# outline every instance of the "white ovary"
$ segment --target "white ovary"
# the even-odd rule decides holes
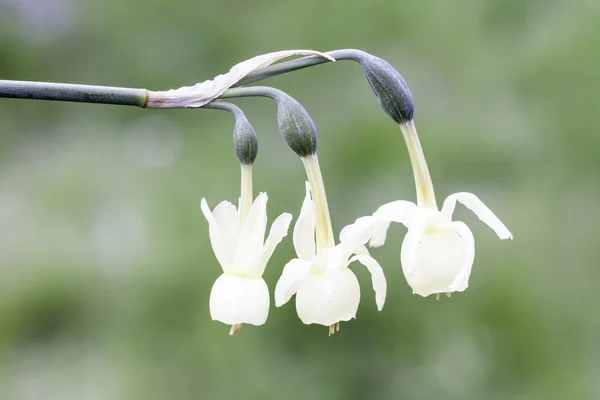
[[[215,282],[211,291],[209,303],[211,318],[229,325],[240,324],[262,325],[266,322],[269,311],[270,300],[268,287],[262,278],[250,278],[227,274],[222,274]]]

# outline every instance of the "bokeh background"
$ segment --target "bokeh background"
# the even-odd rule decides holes
[[[207,224],[198,207],[202,196],[212,205],[239,197],[239,168],[232,149],[233,117],[214,110],[149,110],[115,106],[0,99],[0,399],[437,399],[600,399],[600,318],[596,291],[600,277],[598,236],[600,189],[599,96],[600,2],[594,1],[410,1],[260,2],[0,0],[0,79],[55,81],[166,90],[208,79],[257,54],[292,48],[318,49],[359,48],[389,60],[405,76],[415,99],[417,124],[439,201],[458,190],[476,193],[512,230],[515,240],[502,242],[472,214],[460,206],[455,214],[475,232],[477,253],[469,290],[446,300],[413,296],[399,269],[399,251],[405,228],[393,225],[387,245],[372,252],[384,267],[390,288],[384,310],[377,313],[367,271],[355,266],[363,291],[357,320],[342,324],[340,333],[328,338],[326,327],[302,325],[292,304],[272,309],[267,324],[260,328],[245,326],[236,337],[228,337],[229,327],[210,320],[207,303],[211,285],[221,272],[209,244]],[[359,67],[349,61],[302,70],[266,81],[296,97],[311,114],[320,132],[319,152],[336,235],[343,226],[389,201],[415,198],[410,163],[398,127],[382,112]],[[268,191],[271,218],[285,211],[298,215],[304,192],[302,165],[277,132],[274,103],[263,99],[238,100],[260,136],[260,151],[254,170],[255,191]],[[295,255],[289,235],[270,261],[264,277],[272,290],[285,263]]]

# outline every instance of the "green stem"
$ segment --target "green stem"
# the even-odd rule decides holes
[[[74,102],[95,103],[136,106],[144,108],[147,100],[147,89],[141,89],[71,84],[21,81],[0,80],[0,97],[13,98],[47,100],[54,100]]]
[[[0,98],[13,98],[47,100],[107,104],[135,106],[145,108],[148,98],[148,91],[143,89],[57,83],[22,81],[0,80]],[[328,62],[331,62],[323,57],[309,56],[277,64],[254,71],[231,87],[235,87],[289,72]],[[359,50],[345,49],[332,51],[326,53],[338,60],[353,60],[358,62],[368,54]]]
[[[323,57],[311,56],[301,58],[272,65],[252,72],[231,87],[236,87],[282,74],[329,62],[331,62]],[[344,49],[342,50],[333,50],[335,51],[325,52],[336,60],[350,60],[358,62],[368,56],[368,53],[354,49]]]
[[[229,89],[222,94],[219,98],[222,99],[230,98],[249,97],[267,97],[276,100],[282,96],[289,96],[284,92],[276,88],[265,86],[250,86],[252,87],[235,88]]]
[[[243,111],[237,106],[231,103],[226,102],[218,100],[215,100],[207,104],[200,108],[209,109],[215,109],[229,112],[235,116],[236,118],[244,115]]]

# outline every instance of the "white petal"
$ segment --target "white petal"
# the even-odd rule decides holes
[[[452,223],[452,225],[458,234],[462,237],[465,248],[465,255],[463,267],[461,271],[452,284],[450,288],[454,291],[462,292],[468,287],[468,283],[471,272],[475,254],[475,246],[473,234],[466,224],[460,221],[456,221]]]
[[[234,250],[237,238],[237,212],[232,204],[226,201],[221,202],[215,209],[212,214],[204,197],[201,201],[201,208],[203,213],[209,224],[209,236],[214,253],[224,271],[229,270],[232,264]]]
[[[481,221],[482,221],[495,231],[500,239],[512,239],[512,234],[508,229],[495,215],[476,195],[464,192],[449,195],[444,202],[441,212],[447,217],[451,218],[457,201],[461,203],[477,215]]]
[[[370,240],[379,222],[374,217],[368,216],[358,218],[353,224],[345,226],[341,231],[339,237],[340,241],[346,245],[355,248],[362,246]]]
[[[346,247],[344,243],[341,243],[333,248],[324,249],[324,260],[325,266],[324,270],[325,280],[325,288],[327,301],[331,301],[334,296],[337,289],[338,273],[349,264],[348,258],[352,253],[353,249],[350,247]]]
[[[470,270],[468,263],[472,264],[472,257],[469,253],[473,242],[469,238],[462,229],[460,235],[453,225],[443,229],[409,230],[402,245],[401,256],[402,267],[406,280],[415,293],[425,297],[435,293],[445,293],[455,291],[454,283],[459,277],[463,277],[466,269]]]
[[[326,287],[328,286],[326,275],[322,273],[309,273],[298,290],[296,297],[296,306],[298,315],[304,324],[320,324],[325,326],[329,326],[341,321],[346,321],[355,318],[360,300],[360,289],[358,281],[354,273],[347,268],[342,268],[336,276],[335,291],[332,299],[328,300],[327,291]]]
[[[260,266],[261,272],[261,276],[264,270],[276,247],[287,234],[290,223],[292,219],[292,215],[288,213],[283,213],[274,221],[271,227],[269,234],[265,243],[263,249]]]
[[[416,204],[408,201],[399,200],[383,205],[372,215],[380,220],[396,222],[401,223],[408,228],[411,224],[416,212],[418,212],[418,208]]]
[[[225,252],[226,259],[226,263],[228,266],[233,265],[240,227],[240,222],[238,209],[231,203],[227,201],[223,201],[214,208],[212,215],[220,231],[221,238]]]
[[[312,264],[310,261],[294,259],[286,264],[276,285],[275,292],[275,305],[279,307],[288,302],[290,299],[297,291],[306,277]]]
[[[216,281],[213,286],[211,291],[209,303],[211,318],[229,325],[240,324],[262,325],[266,322],[270,304],[268,287],[262,278],[247,278],[234,275],[222,274]]]
[[[407,227],[412,224],[418,214],[418,208],[414,203],[406,201],[398,200],[381,206],[373,215],[376,222],[374,222],[371,228],[371,234],[369,242],[369,246],[374,247],[379,247],[386,243],[387,231],[390,226],[390,222],[396,222],[401,223]]]
[[[260,193],[255,200],[251,208],[248,216],[241,227],[237,243],[233,265],[233,273],[257,277],[261,277],[261,270],[260,266],[263,250],[264,239],[267,221],[266,210],[266,206],[268,198],[266,193]]]
[[[378,310],[381,311],[384,305],[386,297],[387,291],[387,284],[383,270],[377,261],[373,258],[369,256],[363,255],[358,255],[351,258],[350,263],[356,260],[363,264],[367,268],[371,275],[372,279],[372,286],[376,294],[376,302]]]
[[[313,260],[315,257],[315,234],[316,214],[314,201],[311,199],[310,184],[306,181],[306,193],[299,217],[296,222],[293,233],[293,242],[298,258],[306,260]]]
[[[421,245],[422,236],[424,235],[427,229],[428,220],[424,218],[413,221],[412,229],[409,229],[403,241],[401,248],[401,262],[404,273],[411,275],[413,269],[416,265],[414,261],[417,257],[419,249]]]
[[[242,62],[232,67],[229,73],[217,76],[212,80],[208,80],[193,86],[183,87],[166,91],[149,91],[146,108],[196,108],[204,105],[217,98],[233,85],[238,82],[251,72],[268,66],[277,61],[288,57],[302,55],[313,55],[322,57],[331,61],[335,61],[332,57],[326,54],[310,50],[286,50],[257,56]]]
[[[366,246],[362,245],[364,246],[357,247],[359,248],[354,249],[354,254],[359,254],[368,255],[370,254]]]
[[[392,222],[386,221],[377,221],[374,227],[372,236],[369,242],[369,246],[374,248],[384,246],[387,236],[387,231],[391,223]]]

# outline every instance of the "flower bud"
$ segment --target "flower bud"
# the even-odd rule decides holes
[[[258,150],[258,138],[256,133],[252,126],[245,116],[243,112],[240,111],[239,113],[235,113],[236,122],[233,135],[234,149],[239,162],[244,165],[251,165],[255,161]]]
[[[367,53],[361,52],[355,59],[361,66],[371,87],[378,99],[379,104],[388,115],[398,124],[402,124],[412,120],[414,112],[414,103],[408,86],[399,72],[385,60]]]
[[[229,112],[235,117],[236,121],[233,138],[235,154],[242,165],[251,165],[255,161],[258,150],[258,139],[257,134],[241,109],[235,105],[230,103],[218,100],[215,100],[203,106],[206,109],[215,109]]]
[[[315,125],[307,112],[301,104],[291,97],[281,91],[272,98],[277,102],[278,108],[277,118],[280,131],[287,143],[293,151],[301,157],[305,157],[315,154],[317,149],[317,133]]]

